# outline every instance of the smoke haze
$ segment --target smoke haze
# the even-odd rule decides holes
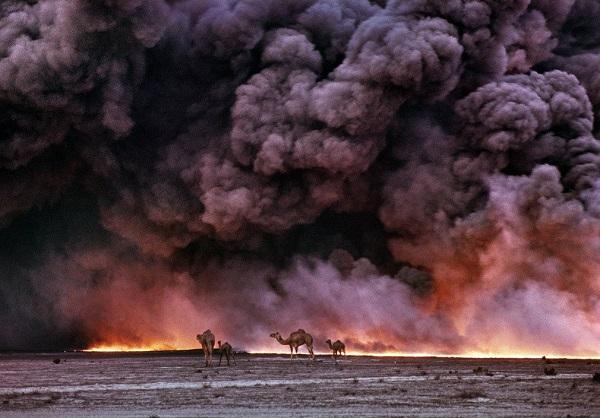
[[[0,349],[59,349],[115,345],[195,348],[195,334],[209,328],[239,349],[282,349],[268,334],[304,328],[316,337],[317,349],[326,338],[345,340],[350,351],[461,354],[466,353],[600,356],[600,106],[600,3],[594,0],[145,0],[10,0],[0,3],[0,329]]]

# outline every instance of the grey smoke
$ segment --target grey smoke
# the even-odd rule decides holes
[[[599,58],[598,3],[590,0],[450,0],[313,0],[291,1],[255,0],[71,0],[10,1],[0,4],[0,262],[0,319],[11,326],[0,331],[0,348],[64,347],[83,346],[111,339],[133,343],[161,340],[186,346],[197,328],[209,327],[239,345],[261,349],[269,345],[254,336],[304,327],[319,337],[345,338],[361,349],[441,352],[484,351],[503,344],[522,351],[597,354],[600,262],[597,256],[600,204],[600,145],[594,124],[600,104],[596,67]],[[493,334],[497,322],[506,328],[499,336]],[[137,294],[134,305],[122,295]]]

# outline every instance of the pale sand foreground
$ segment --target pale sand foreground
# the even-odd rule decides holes
[[[0,354],[0,416],[50,417],[55,416],[120,416],[135,417],[200,416],[444,416],[463,417],[512,416],[600,417],[600,385],[591,381],[592,372],[600,372],[600,361],[566,360],[547,364],[541,360],[453,359],[445,358],[391,358],[349,357],[335,364],[330,358],[322,356],[314,363],[304,358],[293,362],[284,356],[238,355],[238,367],[203,369],[200,356],[187,353],[118,355],[75,353],[62,354]],[[544,375],[544,367],[555,367],[557,376]],[[58,365],[51,361],[56,358],[62,359]]]

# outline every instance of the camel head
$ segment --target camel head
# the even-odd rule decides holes
[[[329,339],[328,339],[324,342],[327,344],[331,344],[331,340]]]
[[[270,336],[271,337],[276,339],[280,338],[280,333],[278,332],[273,332],[275,333],[271,333]]]
[[[219,343],[217,343],[219,348],[221,348],[221,344],[222,346],[221,341],[220,339],[218,342]]]
[[[201,341],[202,337],[200,334],[197,334],[196,337],[197,340],[200,341]]]

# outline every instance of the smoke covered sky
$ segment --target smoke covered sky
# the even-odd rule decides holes
[[[372,352],[600,355],[600,124],[600,1],[594,0],[53,0],[7,0],[0,3],[0,293],[0,349],[65,349],[111,344],[196,347],[194,336],[208,327],[235,347],[256,350],[282,348],[267,336],[277,330],[285,334],[302,326],[320,340],[343,338],[350,350]]]

